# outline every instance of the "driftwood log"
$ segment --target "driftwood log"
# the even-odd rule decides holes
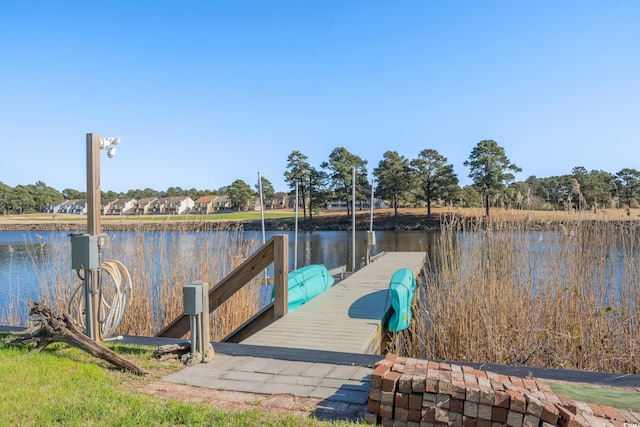
[[[57,317],[50,308],[41,303],[29,301],[29,305],[33,323],[32,327],[17,333],[18,337],[9,342],[13,344],[23,344],[38,343],[31,353],[38,352],[50,344],[56,342],[62,342],[77,347],[93,356],[101,359],[122,370],[132,372],[139,375],[147,374],[148,372],[109,349],[100,345],[86,336],[74,323],[70,316],[65,313]]]

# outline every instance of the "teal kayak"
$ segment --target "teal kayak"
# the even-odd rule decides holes
[[[291,312],[312,299],[321,294],[333,286],[335,280],[326,267],[316,264],[312,264],[293,271],[288,274],[288,312]],[[272,302],[273,300],[273,292],[272,294]]]
[[[395,272],[390,280],[389,296],[391,300],[391,315],[389,319],[388,328],[390,332],[398,332],[408,328],[411,322],[411,312],[413,296],[416,288],[416,280],[411,270],[406,267]]]

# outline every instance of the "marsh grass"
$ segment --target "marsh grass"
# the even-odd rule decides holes
[[[640,308],[639,225],[634,222],[572,220],[564,222],[534,223],[526,221],[462,221],[452,218],[443,224],[439,246],[426,268],[423,285],[415,314],[417,321],[401,336],[402,352],[415,357],[614,372],[640,373]]]
[[[129,303],[117,333],[146,336],[153,336],[163,327],[183,312],[182,286],[195,281],[206,281],[210,287],[215,285],[256,248],[255,242],[242,239],[242,228],[234,225],[221,226],[217,233],[190,233],[166,231],[148,232],[123,230],[117,233],[109,233],[111,238],[109,247],[105,251],[103,260],[115,259],[121,261],[127,268],[131,276],[133,288]],[[59,313],[68,311],[73,291],[82,283],[71,268],[70,261],[71,245],[66,235],[65,241],[55,242],[56,253],[48,253],[45,245],[32,247],[29,259],[37,273],[39,299]],[[247,285],[211,315],[211,340],[215,341],[222,338],[259,310],[259,286]],[[4,315],[3,323],[17,325],[26,323],[26,313],[17,309]],[[26,307],[25,297],[10,299],[10,307]],[[104,272],[101,283],[105,292],[111,285],[110,280]]]

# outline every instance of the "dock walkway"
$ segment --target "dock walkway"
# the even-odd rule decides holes
[[[243,341],[242,344],[312,350],[317,350],[350,353],[373,354],[379,353],[379,348],[384,329],[383,318],[389,306],[388,292],[391,276],[400,268],[410,268],[417,277],[425,262],[426,256],[425,252],[389,252],[369,265],[346,278],[327,291]]]

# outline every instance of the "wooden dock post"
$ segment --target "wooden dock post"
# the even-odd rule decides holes
[[[276,235],[274,238],[274,297],[275,319],[280,318],[285,316],[288,311],[288,235]]]

